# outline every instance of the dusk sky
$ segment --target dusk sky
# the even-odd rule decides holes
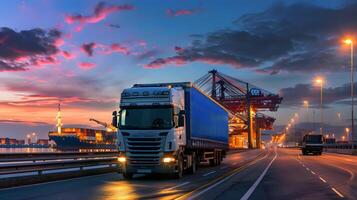
[[[325,78],[324,92],[325,122],[336,125],[348,124],[350,117],[350,97],[349,48],[341,42],[347,36],[357,36],[357,1],[326,0],[316,1],[289,1],[233,0],[229,1],[203,0],[132,0],[104,1],[74,0],[12,0],[1,1],[0,12],[0,110],[0,137],[7,136],[21,138],[28,132],[36,131],[43,137],[54,127],[58,101],[61,101],[64,124],[94,125],[88,118],[94,118],[107,122],[111,121],[111,112],[117,109],[122,89],[136,83],[187,81],[195,81],[213,68],[221,72],[256,85],[284,97],[283,103],[277,113],[266,113],[277,118],[276,125],[283,125],[295,111],[301,114],[301,122],[306,120],[302,104],[303,100],[309,100],[312,108],[318,108],[319,98],[319,88],[313,85],[313,77],[320,76]],[[342,120],[337,120],[337,112],[341,112]],[[315,118],[319,119],[318,111]]]

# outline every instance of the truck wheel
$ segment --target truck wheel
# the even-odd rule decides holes
[[[222,156],[221,152],[218,152],[217,161],[217,165],[220,165],[222,160]]]
[[[174,177],[174,178],[179,179],[183,177],[183,157],[181,156],[179,156],[178,161],[177,172],[175,172]]]
[[[126,179],[130,179],[129,180],[133,178],[133,173],[123,173],[123,177]]]
[[[195,174],[195,173],[197,170],[197,163],[198,165],[197,160],[196,154],[197,153],[193,152],[192,157],[192,165],[189,169],[189,173],[191,174]]]

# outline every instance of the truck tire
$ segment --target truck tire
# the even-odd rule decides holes
[[[183,177],[183,157],[181,154],[178,159],[177,173],[176,171],[174,174],[174,178],[179,179]]]
[[[198,161],[197,158],[195,151],[194,153],[193,151],[192,156],[192,166],[189,168],[188,172],[191,174],[195,174],[197,170]]]
[[[133,178],[133,173],[123,173],[123,175],[124,179],[128,179],[129,180]]]

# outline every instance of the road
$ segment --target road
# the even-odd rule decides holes
[[[337,154],[324,154],[320,156],[301,156],[299,150],[285,149],[273,149],[266,150],[257,150],[228,155],[222,165],[215,167],[203,167],[194,175],[187,175],[179,180],[149,176],[136,176],[133,180],[125,181],[120,174],[114,173],[79,178],[68,180],[7,189],[0,190],[0,199],[5,200],[9,199],[13,200],[24,199],[38,200],[47,199],[121,199],[220,199],[255,199],[259,200],[272,199],[357,199],[357,181],[355,177],[357,170],[357,157]]]

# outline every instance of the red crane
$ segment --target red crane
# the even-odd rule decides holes
[[[231,121],[243,121],[245,124],[244,129],[247,129],[248,133],[248,143],[251,147],[251,121],[254,120],[256,124],[262,129],[272,129],[272,126],[275,120],[274,118],[261,113],[261,111],[277,111],[282,100],[280,96],[272,93],[266,90],[249,83],[219,72],[216,70],[211,70],[204,76],[195,81],[195,85],[220,103],[240,119],[237,120],[231,119]],[[256,113],[253,118],[247,116],[252,116],[252,112]]]

